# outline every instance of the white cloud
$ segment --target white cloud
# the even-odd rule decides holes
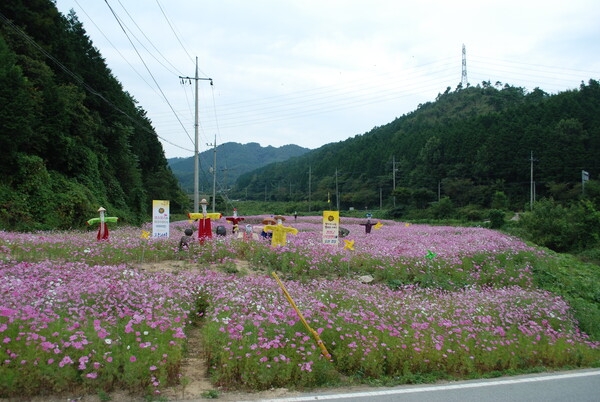
[[[182,86],[177,75],[194,76],[194,57],[199,58],[200,76],[214,78],[214,87],[200,81],[201,148],[217,136],[217,143],[230,141],[278,146],[292,143],[313,148],[360,134],[413,110],[421,103],[431,101],[449,85],[453,90],[461,80],[461,46],[466,44],[469,81],[474,84],[487,80],[555,92],[578,86],[580,82],[600,77],[599,25],[600,7],[596,1],[483,1],[313,0],[264,0],[246,1],[148,0],[108,1],[122,21],[150,51],[133,41],[159,85],[159,90],[104,2],[85,2],[81,0],[57,0],[58,9],[66,14],[69,8],[74,8],[93,42],[100,50],[115,75],[148,113],[163,143],[167,156],[191,156],[193,132],[193,86]],[[160,93],[161,89],[177,113],[176,117]],[[172,66],[163,67],[150,54],[165,63],[164,57]],[[135,24],[120,5],[126,6]],[[162,7],[171,25],[167,22],[158,5]]]

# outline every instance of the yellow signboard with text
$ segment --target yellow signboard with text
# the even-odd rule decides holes
[[[339,215],[339,211],[323,211],[323,235],[322,233],[323,240],[323,244],[337,245],[339,240],[339,221],[340,223]]]

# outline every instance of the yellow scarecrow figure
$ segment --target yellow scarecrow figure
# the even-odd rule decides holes
[[[291,227],[286,227],[281,223],[286,219],[282,216],[278,215],[274,217],[277,221],[277,225],[268,225],[264,226],[264,231],[271,231],[272,233],[271,245],[276,246],[285,245],[287,238],[286,239],[287,233],[291,233],[295,235],[298,233],[298,229]]]

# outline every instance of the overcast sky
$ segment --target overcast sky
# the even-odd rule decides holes
[[[422,103],[431,102],[448,87],[455,89],[462,78],[462,45],[466,48],[467,81],[473,86],[485,81],[524,87],[528,90],[538,87],[552,94],[575,88],[592,78],[600,80],[600,4],[599,0],[539,1],[349,0],[55,0],[59,11],[66,15],[72,8],[114,75],[147,112],[163,145],[167,157],[192,157],[194,150],[194,80],[181,83],[180,76],[194,78],[197,58],[200,78],[212,78],[213,86],[206,80],[199,80],[199,152],[205,151],[208,144],[230,142],[256,142],[264,146],[294,144],[313,149],[359,135],[413,111]]]

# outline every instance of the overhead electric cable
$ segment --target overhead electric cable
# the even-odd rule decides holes
[[[189,58],[192,63],[195,63],[194,58],[192,58],[183,44],[180,39],[173,27],[169,19],[165,13],[163,9],[158,0],[156,0],[156,2],[162,14],[167,22],[178,42],[181,46]],[[185,74],[181,74],[179,75],[183,75]]]
[[[121,57],[142,80],[158,95],[160,95],[156,90],[145,78],[129,61],[111,41],[99,26],[95,22],[94,20],[85,10],[79,3],[77,0],[74,1],[85,15],[91,22],[112,47]]]
[[[105,2],[121,28],[127,37],[130,43],[133,47],[136,53],[144,65],[146,69],[152,78],[157,87],[161,93],[164,99],[169,106],[173,113],[176,117],[184,131],[192,143],[194,143],[188,132],[176,113],[168,99],[160,87],[154,76],[139,53],[137,49],[127,34],[119,19],[110,5],[107,0]]]
[[[117,0],[127,15],[131,20],[144,37],[150,44],[154,49],[162,58],[167,63],[175,70],[178,68],[174,66],[160,51],[154,44],[147,36],[144,32],[129,13],[125,7],[120,0]],[[176,75],[184,75],[177,71],[170,71],[167,67],[154,57],[154,52],[148,52],[155,60],[173,74]],[[146,51],[148,50],[136,37],[136,40],[143,46]],[[135,38],[135,36],[131,30],[129,30],[132,34]]]
[[[179,146],[159,136],[154,131],[150,130],[136,119],[110,101],[99,92],[89,85],[80,77],[74,73],[57,59],[49,53],[34,40],[17,26],[9,19],[0,12],[0,19],[5,23],[19,35],[32,45],[60,68],[64,72],[74,80],[78,84],[82,86],[86,90],[99,98],[109,105],[114,109],[126,117],[140,128],[150,133],[155,135],[159,138],[168,143],[183,150],[189,150]]]
[[[213,108],[215,121],[217,134],[222,144],[223,142],[220,135],[219,124],[217,116],[216,107],[216,105],[214,93],[214,87],[212,87],[212,92]]]

